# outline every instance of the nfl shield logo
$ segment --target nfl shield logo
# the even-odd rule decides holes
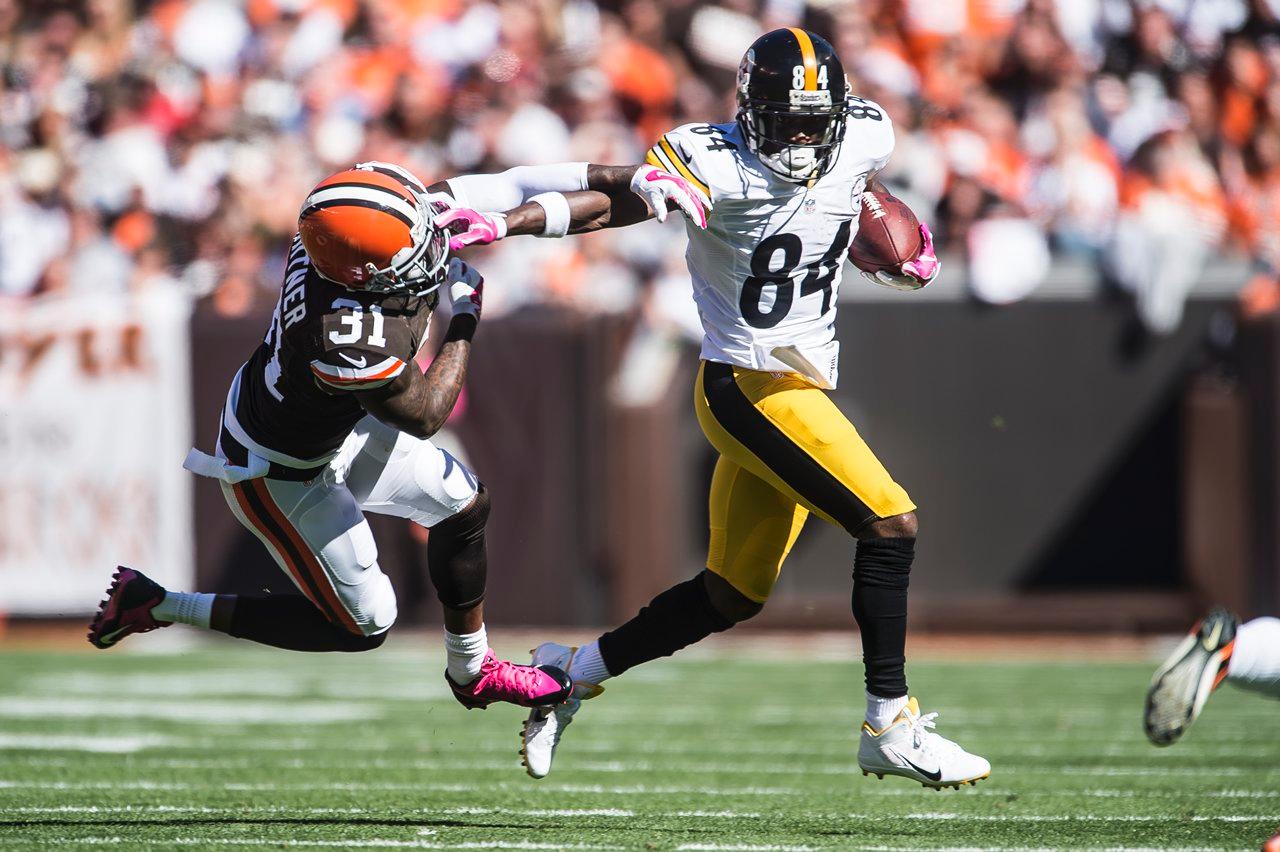
[[[816,211],[817,205],[816,199],[808,198],[803,203],[803,213],[810,214]]]

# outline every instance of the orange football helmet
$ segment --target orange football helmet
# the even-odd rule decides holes
[[[311,191],[300,210],[298,227],[301,239],[314,267],[323,277],[349,289],[388,294],[425,295],[437,289],[443,281],[449,258],[447,234],[432,224],[433,217],[447,208],[444,203],[430,201],[422,184],[402,167],[372,161],[327,177]]]

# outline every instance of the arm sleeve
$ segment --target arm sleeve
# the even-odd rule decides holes
[[[375,354],[366,350],[350,348],[328,350],[322,357],[312,361],[310,367],[316,382],[325,390],[344,392],[372,390],[388,384],[406,368],[406,362],[395,356],[389,356],[384,353]]]
[[[503,212],[519,206],[535,195],[545,192],[569,192],[587,189],[587,162],[533,166],[517,166],[499,174],[485,175],[466,175],[448,179],[447,183],[454,198],[460,205],[484,212]]]

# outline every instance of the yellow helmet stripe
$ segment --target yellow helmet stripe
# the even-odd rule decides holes
[[[817,88],[817,64],[816,55],[812,41],[808,33],[801,28],[789,27],[789,31],[793,34],[798,42],[804,66],[804,90],[814,92]]]

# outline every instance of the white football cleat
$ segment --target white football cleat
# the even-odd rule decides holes
[[[1149,740],[1156,745],[1165,746],[1177,740],[1199,715],[1212,691],[1225,679],[1239,621],[1235,614],[1217,607],[1197,623],[1154,675],[1146,697],[1144,717],[1144,727]]]
[[[932,731],[937,713],[920,714],[917,700],[912,697],[892,723],[878,733],[864,722],[861,732],[858,761],[864,775],[898,775],[920,782],[923,786],[937,789],[972,784],[989,776],[991,768],[988,760],[967,752],[957,744]]]
[[[575,682],[569,697],[560,704],[533,708],[522,727],[522,746],[520,753],[528,775],[537,780],[549,774],[556,750],[565,729],[570,723],[584,700],[594,697],[604,691],[600,685]],[[577,648],[548,642],[540,645],[532,651],[532,666],[554,666],[568,672]]]

